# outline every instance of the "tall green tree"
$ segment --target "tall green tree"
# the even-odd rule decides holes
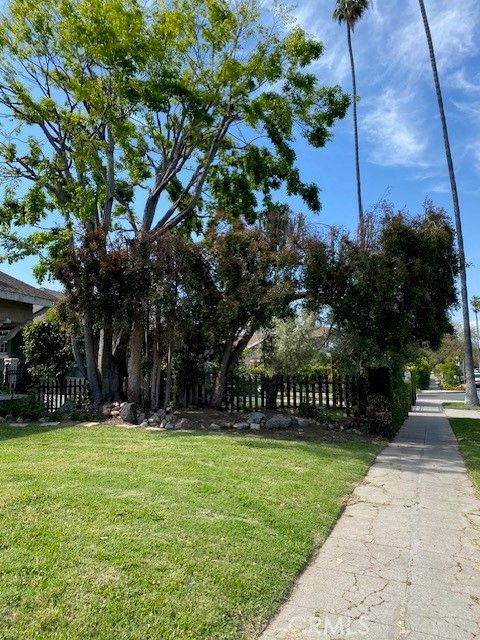
[[[23,350],[29,372],[34,378],[47,378],[64,377],[74,362],[71,339],[66,328],[62,323],[56,310],[50,309],[44,318],[35,320],[23,329]]]
[[[334,121],[344,116],[350,100],[339,87],[321,86],[307,67],[322,55],[323,45],[298,29],[289,30],[265,20],[255,0],[174,0],[145,2],[136,0],[46,0],[40,5],[32,0],[10,0],[0,23],[0,107],[6,117],[0,147],[1,173],[7,187],[1,210],[1,237],[7,260],[40,254],[39,276],[53,274],[63,282],[82,319],[88,376],[95,403],[110,399],[115,392],[117,347],[127,339],[129,397],[139,400],[145,345],[145,301],[149,293],[148,263],[151,243],[175,228],[200,231],[204,219],[219,208],[254,219],[259,209],[271,206],[274,192],[283,185],[290,194],[300,195],[311,210],[320,210],[317,186],[303,182],[297,167],[293,141],[298,130],[312,146],[321,147],[328,141]],[[134,283],[126,281],[121,263],[126,251],[136,264]],[[114,335],[120,323],[123,336]],[[123,322],[117,323],[120,307]]]
[[[227,377],[237,363],[254,333],[271,324],[272,319],[285,317],[291,313],[291,303],[298,298],[301,287],[301,265],[303,254],[304,221],[302,217],[294,218],[286,207],[268,212],[265,220],[249,225],[242,220],[235,219],[228,222],[220,219],[209,230],[202,245],[215,287],[215,293],[210,292],[211,318],[205,324],[211,327],[211,334],[215,338],[218,367],[215,377],[211,406],[220,407],[225,393]]]
[[[327,354],[326,342],[328,338],[328,332],[320,335],[316,316],[310,313],[300,313],[284,319],[276,319],[266,338],[271,340],[271,348],[266,352],[262,349],[262,367],[268,375],[308,375],[328,371],[330,364],[330,358]]]
[[[420,9],[426,35],[432,70],[435,90],[441,122],[443,139],[451,189],[457,239],[459,262],[459,270],[461,301],[463,316],[464,350],[465,394],[465,403],[469,405],[478,405],[479,401],[475,384],[473,351],[469,312],[469,305],[467,283],[466,266],[461,213],[456,180],[443,98],[436,59],[434,45],[424,0],[419,0]]]
[[[363,221],[363,211],[361,182],[360,161],[359,140],[357,110],[357,103],[358,99],[357,90],[355,63],[352,44],[352,34],[357,23],[362,17],[369,6],[369,0],[337,0],[333,14],[333,18],[340,24],[345,23],[347,27],[347,37],[352,79],[353,107],[354,139],[357,192],[359,224],[359,229],[360,237],[362,237]]]
[[[340,237],[335,246],[316,238],[309,239],[307,251],[305,285],[308,306],[315,311],[327,305],[340,338],[341,353],[335,355],[356,372],[371,366],[388,366],[402,368],[410,360],[412,347],[428,345],[433,349],[438,348],[443,335],[452,331],[449,313],[457,301],[454,278],[457,272],[457,257],[454,245],[454,231],[445,212],[427,203],[423,214],[413,218],[387,207],[382,218],[375,225],[374,241],[363,247],[345,237]]]

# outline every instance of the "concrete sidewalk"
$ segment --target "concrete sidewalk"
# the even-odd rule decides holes
[[[329,537],[312,562],[299,578],[289,598],[261,636],[261,640],[327,639],[406,640],[474,640],[480,638],[480,502],[475,496],[452,431],[434,392],[425,392],[395,440],[379,456],[364,480],[356,489],[349,504]]]

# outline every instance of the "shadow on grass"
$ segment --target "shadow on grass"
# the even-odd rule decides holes
[[[242,432],[228,431],[186,430],[154,432],[139,428],[131,431],[154,438],[185,439],[204,437],[212,438],[212,443],[219,437],[235,440],[239,446],[260,450],[264,449],[291,450],[292,445],[299,446],[307,452],[318,456],[318,447],[323,445],[340,449],[345,446],[349,451],[356,446],[360,451],[374,443],[380,444],[380,439],[352,433],[326,430],[319,427],[311,430],[301,435],[294,431],[288,430],[284,431]],[[31,423],[24,427],[20,427],[13,424],[0,424],[0,442],[32,436],[49,432],[75,428],[84,429],[110,429],[113,435],[115,431],[125,429],[118,425],[99,422],[92,427],[84,426],[80,422],[62,423],[56,425],[47,425]]]
[[[30,423],[23,427],[17,426],[14,424],[0,424],[0,442],[11,439],[15,439],[38,434],[42,434],[51,431],[70,429],[79,426],[79,423],[63,423],[56,425],[47,425]]]

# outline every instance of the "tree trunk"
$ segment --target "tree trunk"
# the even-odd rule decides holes
[[[361,175],[360,170],[359,147],[358,123],[357,112],[357,91],[355,66],[351,36],[351,27],[347,22],[347,37],[351,68],[352,80],[353,106],[354,138],[356,177],[357,189],[358,211],[359,222],[358,225],[358,234],[360,242],[363,246],[364,233],[363,224],[363,209],[361,187]]]
[[[152,409],[155,410],[159,408],[160,375],[161,369],[161,361],[159,352],[157,339],[153,339],[152,352],[151,382],[150,395],[150,404]]]
[[[270,378],[265,379],[263,382],[263,388],[265,395],[265,409],[273,411],[277,410],[277,400],[278,392],[280,385],[280,377],[277,375],[275,375]]]
[[[84,310],[82,317],[82,321],[85,346],[85,355],[87,375],[93,402],[97,407],[102,403],[102,394],[98,376],[96,352],[96,347],[91,318],[88,310]]]
[[[111,401],[113,398],[113,389],[115,385],[112,356],[113,338],[113,324],[111,314],[105,313],[103,320],[103,326],[100,332],[98,355],[98,368],[100,372],[100,378],[102,393],[102,397],[104,401]]]
[[[234,334],[227,339],[219,370],[215,379],[212,399],[210,404],[214,408],[221,408],[225,393],[228,375],[236,364],[254,333],[253,329],[250,328],[245,330],[242,336],[234,347]]]
[[[228,374],[230,370],[230,363],[234,338],[233,336],[229,336],[226,342],[220,365],[220,367],[215,379],[211,402],[211,406],[216,409],[220,409],[222,405],[225,393]]]
[[[469,313],[469,304],[467,286],[466,266],[460,207],[456,181],[443,100],[432,37],[425,7],[424,0],[419,0],[420,9],[425,30],[429,51],[436,94],[440,116],[447,163],[450,181],[459,257],[459,269],[463,322],[465,361],[465,403],[471,405],[480,405],[475,384],[473,351]]]
[[[126,395],[126,391],[123,383],[127,376],[127,368],[126,366],[129,335],[127,331],[123,330],[113,338],[112,345],[112,373],[113,377],[112,390],[113,399],[117,401],[125,399]]]
[[[86,379],[88,378],[87,370],[86,369],[85,364],[81,355],[78,343],[76,337],[72,336],[71,339],[72,350],[74,357],[76,365],[82,377]]]
[[[141,403],[142,395],[142,370],[143,358],[144,336],[144,328],[143,313],[138,313],[135,318],[129,340],[129,351],[127,369],[127,376],[128,380],[127,387],[127,394],[129,402]]]
[[[171,401],[172,377],[172,358],[171,345],[170,340],[168,344],[167,357],[166,379],[165,383],[164,404],[165,407],[167,407],[170,405]]]

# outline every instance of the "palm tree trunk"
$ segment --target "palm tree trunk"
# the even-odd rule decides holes
[[[363,211],[361,187],[361,177],[360,170],[359,147],[358,125],[357,112],[357,93],[356,78],[355,65],[352,45],[351,32],[351,27],[347,22],[347,32],[348,46],[350,59],[352,79],[353,107],[354,135],[355,157],[356,176],[357,186],[358,213],[359,219],[359,225],[358,229],[360,240],[362,240],[363,232]]]
[[[433,42],[425,6],[424,0],[419,0],[420,9],[424,25],[429,51],[436,94],[442,127],[443,137],[450,181],[456,230],[459,259],[459,268],[461,299],[463,315],[464,346],[465,352],[465,384],[466,388],[465,399],[466,404],[475,405],[479,404],[475,383],[473,351],[469,312],[465,258],[461,216],[459,200],[449,138],[445,112]]]

